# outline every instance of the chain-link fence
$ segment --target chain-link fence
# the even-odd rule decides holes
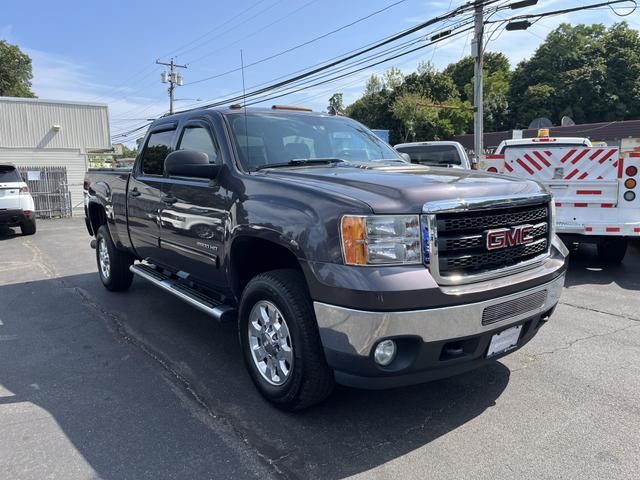
[[[71,194],[70,196],[66,167],[62,166],[41,166],[37,167],[25,166],[18,168],[24,180],[28,185],[31,194],[34,200],[36,217],[41,218],[71,217],[72,213]]]

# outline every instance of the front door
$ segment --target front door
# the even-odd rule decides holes
[[[143,259],[154,261],[159,259],[160,213],[163,204],[161,199],[162,189],[167,180],[163,177],[164,160],[172,148],[175,134],[175,128],[167,130],[165,126],[165,130],[157,130],[150,133],[130,179],[127,194],[127,207],[130,237],[137,254]]]
[[[163,205],[161,215],[161,249],[162,261],[192,278],[218,290],[224,290],[226,283],[221,265],[228,205],[227,190],[220,185],[219,181],[212,180],[178,177],[170,177],[163,192]],[[208,155],[210,163],[221,163],[219,152],[211,129],[205,120],[192,120],[181,128],[177,149],[186,149],[199,151]]]

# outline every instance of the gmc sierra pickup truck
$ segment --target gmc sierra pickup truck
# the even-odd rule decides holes
[[[283,409],[299,410],[325,399],[335,382],[362,388],[397,387],[457,374],[493,361],[527,343],[551,316],[563,288],[568,251],[554,233],[552,197],[537,182],[472,171],[410,164],[363,125],[345,117],[315,113],[297,108],[246,109],[236,105],[224,110],[202,109],[159,118],[150,126],[132,170],[89,171],[85,183],[86,224],[95,248],[99,275],[107,290],[127,290],[135,274],[219,320],[237,322],[244,360],[253,382],[267,399]]]

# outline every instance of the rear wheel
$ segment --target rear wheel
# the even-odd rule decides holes
[[[611,263],[621,263],[625,256],[627,250],[628,242],[627,238],[623,237],[610,237],[598,243],[597,248],[599,258],[604,262]]]
[[[330,394],[334,384],[332,371],[326,362],[320,339],[312,304],[302,272],[294,270],[277,270],[257,275],[251,280],[243,293],[239,315],[239,336],[246,365],[253,381],[263,396],[280,408],[287,410],[300,410],[320,402]]]
[[[32,235],[36,233],[36,219],[33,217],[32,217],[25,219],[20,225],[21,233],[24,235]]]
[[[103,284],[108,290],[115,291],[120,291],[127,290],[131,285],[133,278],[133,273],[128,269],[134,262],[133,257],[126,252],[117,249],[112,240],[108,229],[106,225],[100,226],[96,235],[96,258],[100,277]]]

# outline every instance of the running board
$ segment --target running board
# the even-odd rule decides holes
[[[220,322],[235,321],[236,309],[230,306],[223,304],[184,284],[179,282],[150,265],[142,263],[138,263],[130,266],[130,271],[136,275],[146,280],[177,297],[196,308],[212,316]]]

